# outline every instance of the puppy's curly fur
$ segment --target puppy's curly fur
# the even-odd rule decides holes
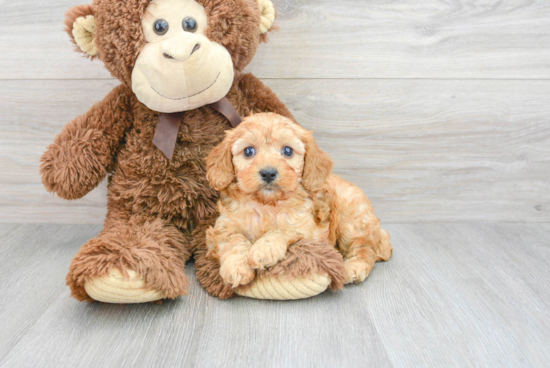
[[[255,278],[257,272],[273,266],[285,258],[289,246],[300,241],[331,241],[343,256],[347,275],[346,283],[361,282],[366,278],[377,261],[388,260],[392,254],[389,234],[380,227],[379,219],[375,216],[370,202],[361,189],[331,173],[333,164],[328,155],[319,149],[312,134],[285,117],[272,113],[263,113],[249,116],[235,129],[228,132],[222,143],[211,152],[207,159],[207,178],[212,186],[220,192],[219,210],[221,214],[214,226],[207,230],[207,248],[210,256],[215,257],[220,263],[220,277],[233,288],[248,284]]]

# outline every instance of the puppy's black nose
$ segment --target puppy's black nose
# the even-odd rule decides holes
[[[270,183],[276,179],[278,175],[278,173],[277,169],[270,167],[268,167],[261,170],[260,169],[260,173],[262,180],[266,183]]]

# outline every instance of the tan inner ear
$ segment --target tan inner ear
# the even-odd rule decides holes
[[[260,33],[263,34],[270,30],[275,20],[275,10],[272,2],[268,0],[258,0],[261,12]]]
[[[97,46],[94,39],[95,33],[95,19],[93,15],[88,15],[85,17],[81,17],[77,18],[73,25],[72,33],[76,43],[80,48],[84,52],[92,56],[96,56],[98,52]]]

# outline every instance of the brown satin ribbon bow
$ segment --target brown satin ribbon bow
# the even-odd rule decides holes
[[[153,144],[170,160],[172,160],[176,144],[177,136],[182,119],[185,112],[178,112],[176,113],[161,113],[158,121],[153,139]],[[219,101],[209,105],[227,118],[233,127],[235,127],[240,124],[242,120],[238,113],[228,99],[225,97]]]

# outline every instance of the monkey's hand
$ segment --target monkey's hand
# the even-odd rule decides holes
[[[120,148],[125,133],[132,123],[128,97],[129,93],[128,87],[120,86],[114,89],[104,100],[96,104],[85,114],[78,117],[67,125],[41,157],[40,173],[42,177],[42,182],[48,191],[57,193],[61,197],[65,199],[77,199],[82,197],[92,190],[102,181],[113,166],[115,154]]]
[[[105,177],[108,171],[104,163],[106,159],[105,155],[94,148],[101,145],[102,133],[94,130],[79,132],[62,132],[48,148],[41,158],[40,172],[42,177],[42,182],[48,191],[57,193],[63,199],[76,199],[81,198],[97,186]]]

